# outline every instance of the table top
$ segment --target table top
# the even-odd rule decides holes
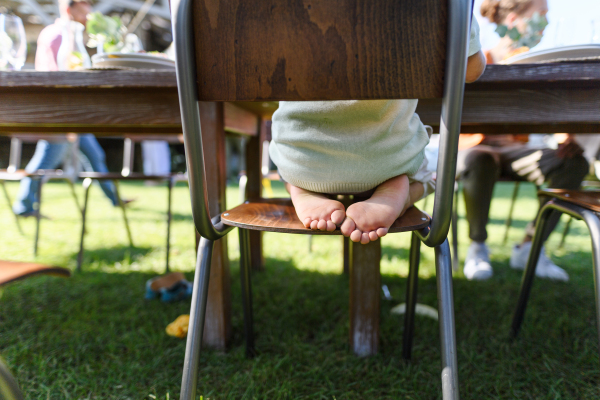
[[[16,132],[91,132],[99,135],[132,134],[181,134],[181,126],[175,72],[167,70],[101,70],[73,72],[44,72],[36,71],[0,72],[0,95],[3,99],[3,105],[0,109],[0,131],[5,133]],[[568,63],[503,65],[489,65],[484,74],[477,82],[466,85],[463,109],[462,132],[501,133],[596,133],[600,132],[600,62],[576,62]],[[269,118],[277,104],[272,102],[226,102],[225,116],[227,129],[233,132],[252,135],[256,133],[255,116]],[[438,129],[441,99],[424,99],[419,101],[417,112],[423,122]]]

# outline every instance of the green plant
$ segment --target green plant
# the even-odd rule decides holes
[[[87,18],[88,22],[86,28],[89,35],[88,47],[97,47],[103,43],[103,51],[110,52],[119,51],[123,44],[123,39],[126,33],[126,28],[118,17],[112,17],[103,15],[100,11],[88,14]]]

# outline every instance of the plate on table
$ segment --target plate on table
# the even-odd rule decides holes
[[[143,53],[106,53],[101,55],[97,54],[91,57],[93,68],[102,67],[122,67],[140,69],[175,69],[175,62],[165,57]]]
[[[574,45],[536,51],[531,51],[519,54],[505,60],[500,64],[521,64],[544,63],[558,62],[573,61],[600,60],[600,44],[583,44],[581,45]]]

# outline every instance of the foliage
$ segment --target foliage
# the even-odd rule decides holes
[[[87,24],[86,29],[89,35],[88,47],[97,47],[100,43],[104,43],[104,52],[114,52],[119,50],[123,45],[123,40],[126,33],[126,28],[117,16],[112,17],[103,15],[101,12],[92,12],[87,17]]]

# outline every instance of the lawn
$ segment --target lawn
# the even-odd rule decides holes
[[[68,279],[38,277],[8,285],[0,299],[0,351],[29,399],[178,399],[186,341],[166,336],[164,327],[178,316],[189,312],[189,301],[171,304],[144,300],[145,280],[164,272],[166,188],[123,183],[122,196],[135,199],[129,213],[135,247],[129,248],[118,209],[112,208],[97,187],[92,188],[83,271]],[[202,352],[199,392],[203,399],[435,399],[441,396],[438,322],[418,316],[412,363],[401,360],[402,316],[390,314],[391,308],[404,300],[408,261],[409,233],[383,237],[382,280],[389,288],[394,300],[382,300],[380,354],[370,358],[356,358],[348,348],[348,282],[342,272],[340,237],[315,237],[310,254],[306,236],[265,234],[266,271],[253,274],[253,280],[257,357],[251,360],[244,358],[243,329],[239,275],[237,234],[233,232],[229,240],[232,281],[232,338],[226,353],[209,350]],[[553,234],[547,246],[552,259],[567,270],[571,278],[568,284],[536,280],[520,339],[510,343],[508,332],[522,273],[509,268],[510,244],[520,240],[523,228],[537,210],[533,186],[522,185],[508,244],[501,244],[513,185],[497,184],[489,228],[494,277],[486,282],[467,282],[459,271],[454,280],[460,389],[462,399],[575,399],[600,398],[600,375],[595,317],[592,266],[589,237],[583,223],[574,222],[565,246],[559,250],[560,233]],[[78,212],[65,184],[53,182],[45,186],[42,213],[52,219],[42,221],[39,254],[36,260],[75,269],[80,223]],[[195,246],[187,186],[175,187],[171,266],[193,280]],[[9,208],[0,202],[0,246],[3,260],[32,260],[33,219],[22,220],[25,235],[19,235]],[[423,248],[418,301],[437,308],[435,274],[432,249]],[[466,221],[461,207],[460,254],[463,259],[468,245]],[[227,193],[230,206],[238,200],[238,187],[230,186]],[[15,196],[18,185],[8,184],[10,193]],[[281,186],[275,185],[276,194],[283,194]]]

